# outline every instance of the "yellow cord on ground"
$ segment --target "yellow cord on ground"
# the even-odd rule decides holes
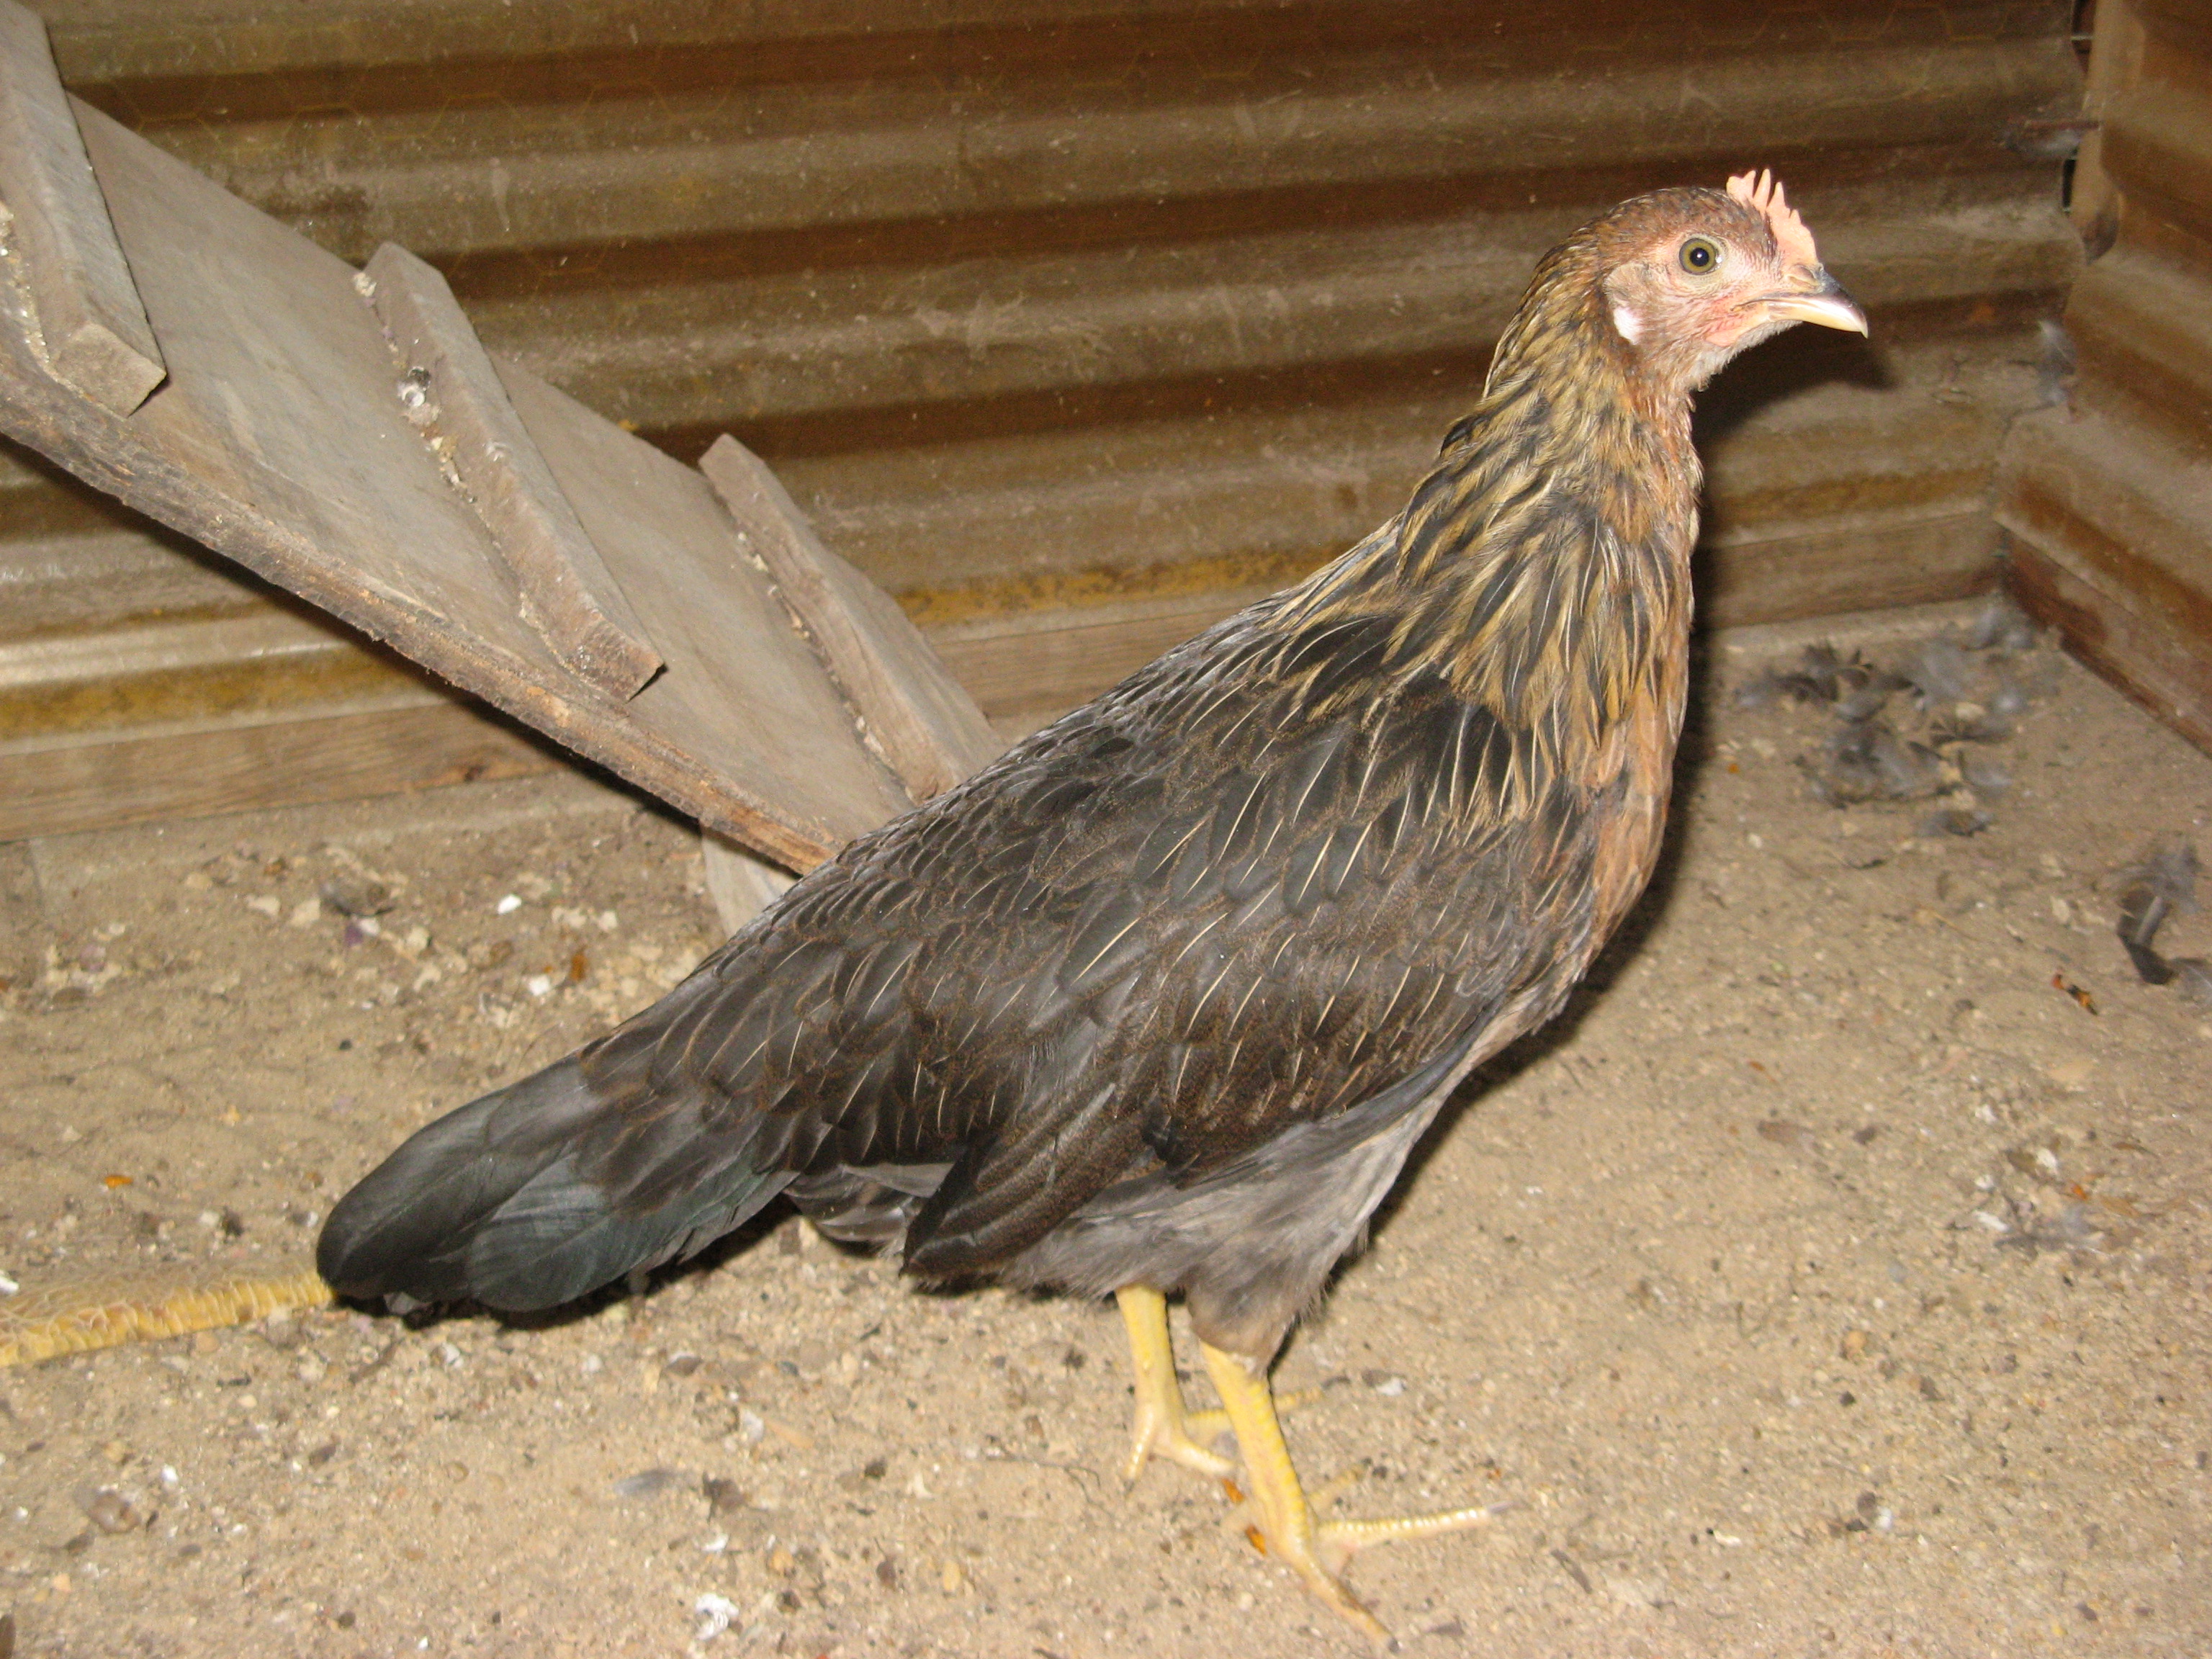
[[[281,1311],[325,1306],[335,1298],[329,1286],[311,1269],[284,1275],[167,1273],[31,1287],[0,1299],[0,1367],[254,1321]]]

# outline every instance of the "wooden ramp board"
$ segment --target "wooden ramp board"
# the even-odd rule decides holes
[[[355,284],[375,309],[403,374],[395,389],[404,410],[474,505],[517,585],[523,614],[563,664],[603,690],[627,699],[664,665],[512,405],[506,386],[441,275],[403,248],[386,243],[374,256]]]
[[[892,599],[821,543],[769,465],[725,434],[703,455],[700,467],[737,520],[739,539],[762,559],[786,600],[811,635],[884,756],[918,799],[940,793],[994,758],[1001,745],[973,698],[950,675]]]
[[[9,0],[0,5],[0,196],[13,215],[9,240],[21,241],[26,254],[40,326],[33,341],[54,374],[121,416],[133,410],[163,378],[164,368],[105,208],[85,148],[58,80],[42,20],[22,6]]]
[[[33,348],[42,297],[28,238],[11,238],[0,289],[0,428],[98,488],[240,562],[766,857],[799,871],[981,763],[995,747],[980,715],[894,605],[831,572],[786,597],[752,548],[818,547],[780,488],[757,488],[726,503],[705,478],[512,364],[485,356],[456,309],[425,325],[420,305],[377,310],[352,269],[79,100],[69,105],[168,379],[132,413],[120,415],[51,373]],[[411,418],[441,380],[479,400],[463,420]],[[426,269],[395,248],[378,268],[386,284],[404,273],[420,302]],[[597,623],[620,659],[573,647]],[[543,600],[549,574],[557,599],[581,604],[551,616]],[[534,518],[534,544],[518,550],[514,523]],[[879,653],[875,668],[831,651]]]

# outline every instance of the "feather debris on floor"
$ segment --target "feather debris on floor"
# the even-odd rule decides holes
[[[2027,617],[2008,597],[1999,593],[1965,627],[1910,643],[1885,663],[1824,642],[1806,647],[1793,663],[1769,666],[1740,684],[1734,696],[1739,706],[1758,708],[1784,702],[1827,708],[1835,720],[1817,752],[1797,759],[1815,796],[1834,808],[1888,801],[1941,800],[1941,808],[1921,817],[1913,833],[1922,839],[1978,835],[1995,823],[1988,805],[2012,785],[2008,769],[1977,750],[2010,739],[2022,714],[2052,690],[2056,662]]]
[[[2200,864],[2192,843],[2179,842],[2150,848],[2136,864],[2121,872],[2119,938],[2142,981],[2154,985],[2172,985],[2186,1000],[2212,1006],[2212,965],[2197,957],[2166,958],[2155,949],[2155,936],[2171,916],[2195,908],[2194,890]]]

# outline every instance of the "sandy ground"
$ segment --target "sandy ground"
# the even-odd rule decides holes
[[[1823,713],[1731,704],[1753,640],[1716,652],[1662,882],[1589,996],[1448,1118],[1322,1320],[1293,1339],[1278,1382],[1325,1387],[1288,1430],[1310,1479],[1364,1469],[1340,1504],[1352,1515],[1510,1499],[1490,1530],[1363,1557],[1352,1579],[1414,1655],[2185,1655],[2211,1648],[2212,1012],[2136,981],[2113,937],[2114,870],[2154,836],[2212,837],[2212,763],[2071,666],[1996,757],[2014,779],[1972,840],[1916,836],[1931,803],[1829,808],[1792,762],[1820,747]],[[1128,1390],[1112,1310],[1007,1294],[922,1295],[781,1218],[705,1266],[559,1319],[514,1327],[479,1316],[416,1325],[348,1310],[0,1372],[0,1592],[25,1655],[1275,1655],[1362,1650],[1237,1534],[1220,1489],[1164,1466],[1120,1485]],[[583,778],[557,778],[0,847],[0,1268],[27,1286],[110,1270],[300,1261],[333,1197],[416,1123],[562,1052],[672,982],[716,937],[696,844],[681,826]],[[391,890],[374,938],[319,896]],[[2212,923],[2176,921],[2161,944],[2212,954]]]

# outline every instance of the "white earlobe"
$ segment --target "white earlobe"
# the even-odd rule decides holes
[[[1611,308],[1611,317],[1613,325],[1623,338],[1631,344],[1638,342],[1644,326],[1642,320],[1633,308],[1625,301],[1616,301]]]

